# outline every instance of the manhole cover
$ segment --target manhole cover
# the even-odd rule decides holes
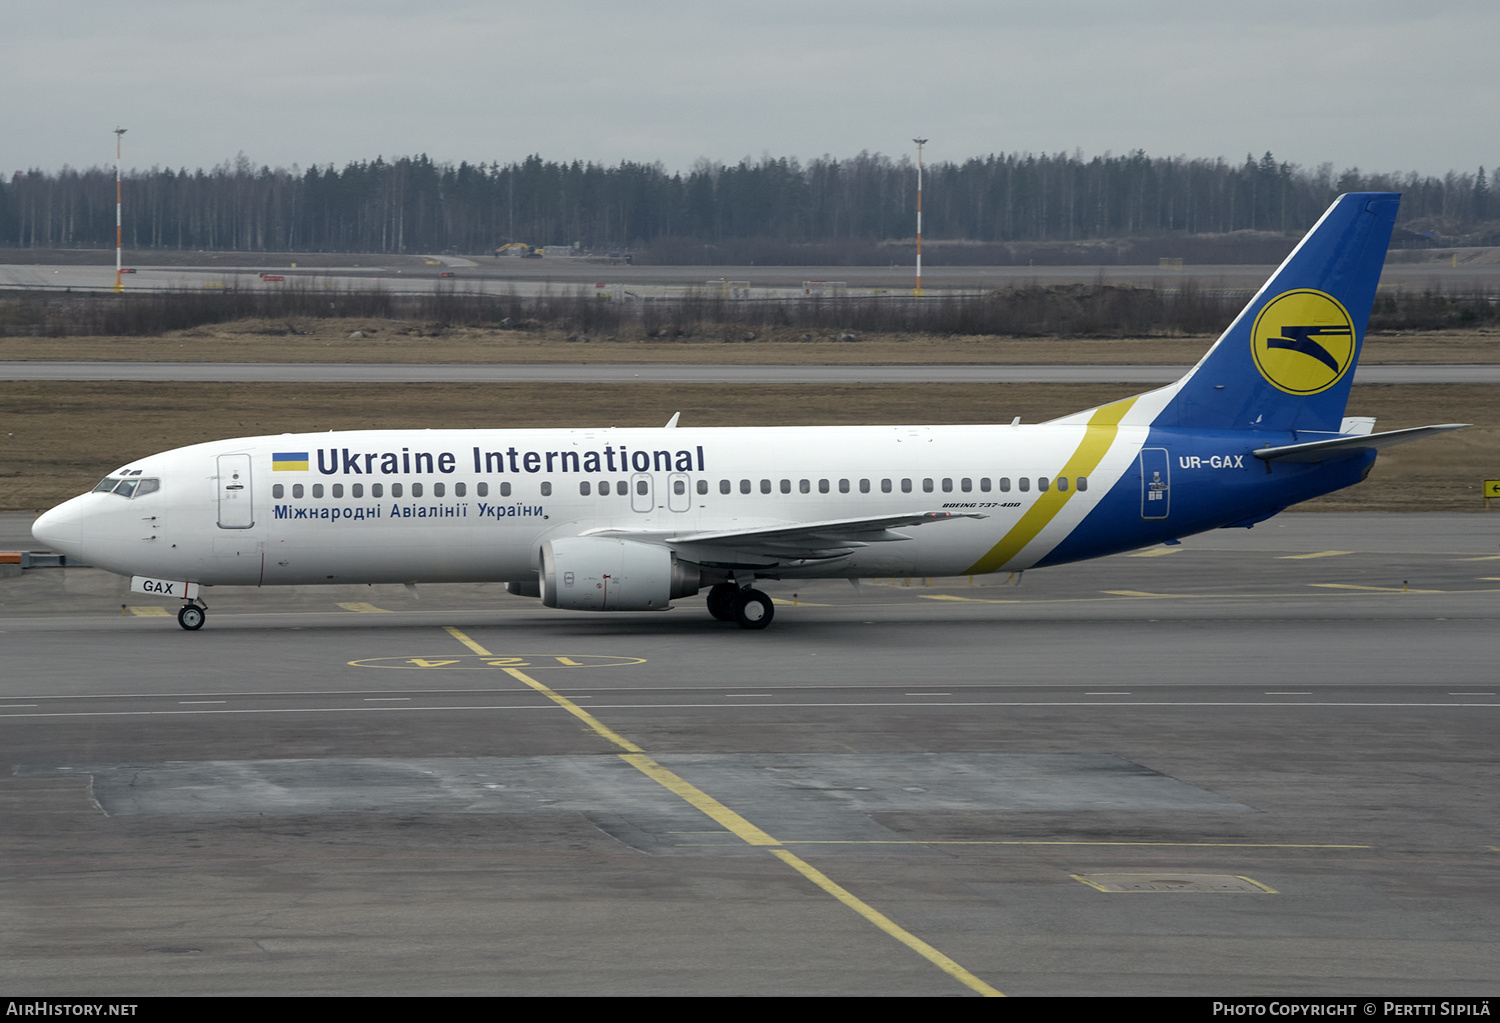
[[[1164,872],[1121,872],[1113,873],[1072,874],[1075,879],[1100,891],[1114,893],[1231,893],[1276,894],[1275,890],[1244,876],[1215,874]]]

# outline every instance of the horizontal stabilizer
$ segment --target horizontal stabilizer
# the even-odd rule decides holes
[[[1254,456],[1263,460],[1310,463],[1351,456],[1361,451],[1386,448],[1465,427],[1470,424],[1442,424],[1369,434],[1337,437],[1328,439],[1260,449],[1253,452]]]

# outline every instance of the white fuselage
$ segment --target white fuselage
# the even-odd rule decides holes
[[[1030,543],[983,571],[1024,569],[1050,550],[1133,465],[1147,432],[1136,426],[1114,430],[1080,482],[1067,472],[1090,427],[1077,423],[1033,426],[912,426],[819,428],[367,431],[246,438],[195,445],[134,461],[111,476],[160,480],[155,491],[128,497],[115,493],[88,493],[47,513],[48,541],[107,570],[220,585],[527,580],[536,577],[540,545],[550,539],[601,532],[661,536],[948,510],[977,515],[910,530],[900,542],[871,543],[824,562],[788,558],[765,574],[844,577],[968,573],[1045,496],[1054,506]]]

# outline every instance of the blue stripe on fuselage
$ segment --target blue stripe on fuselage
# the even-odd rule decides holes
[[[1111,489],[1061,543],[1035,564],[1039,568],[1130,550],[1217,528],[1258,521],[1292,505],[1360,482],[1376,457],[1375,451],[1361,451],[1335,461],[1320,463],[1265,462],[1252,456],[1254,449],[1306,440],[1307,435],[1152,429],[1143,449],[1165,449],[1170,468],[1167,518],[1156,520],[1143,519],[1143,482],[1139,455]]]

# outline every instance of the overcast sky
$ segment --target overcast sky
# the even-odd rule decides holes
[[[66,0],[0,0],[0,173],[112,163],[114,127],[125,126],[125,167],[207,168],[243,153],[255,164],[307,166],[424,153],[439,161],[511,162],[536,153],[549,160],[644,161],[686,171],[696,161],[911,153],[913,135],[929,137],[928,160],[956,160],[1002,152],[1128,152],[1241,160],[1268,151],[1296,165],[1437,174],[1500,165],[1500,4],[1492,0],[1240,0],[1053,0],[1028,4],[994,0],[744,0],[734,3],[667,0],[359,0]]]

